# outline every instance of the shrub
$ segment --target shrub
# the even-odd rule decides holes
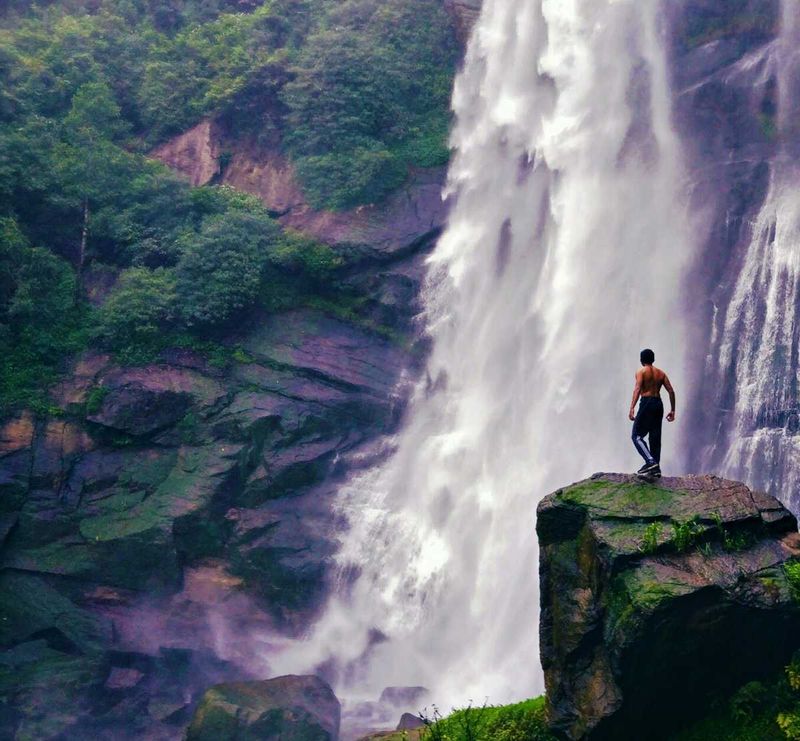
[[[121,273],[117,286],[99,312],[97,336],[108,347],[122,351],[131,350],[136,347],[148,347],[158,344],[164,332],[174,325],[176,310],[176,279],[172,269],[161,268],[150,270],[146,268],[129,268]]]
[[[744,549],[752,545],[754,538],[754,534],[743,531],[731,532],[724,527],[722,518],[719,513],[715,513],[711,515],[713,521],[724,550],[730,552]]]
[[[183,252],[176,268],[178,298],[182,320],[188,327],[210,328],[222,325],[253,303],[258,293],[267,259],[267,248],[277,231],[274,223],[267,217],[235,212],[206,220],[200,233],[186,237]]]
[[[380,201],[403,183],[407,175],[405,163],[387,150],[376,143],[369,146],[360,146],[348,152],[335,151],[327,154],[298,157],[295,162],[298,175],[303,182],[308,200],[314,207],[342,210],[366,203],[374,203]]]
[[[783,566],[784,571],[791,594],[796,601],[800,601],[800,561],[787,561]]]
[[[730,702],[730,708],[732,717],[736,720],[742,722],[752,721],[764,707],[770,697],[767,689],[764,684],[758,681],[754,681],[746,684],[735,693]]]
[[[344,264],[344,258],[340,255],[330,246],[304,236],[300,233],[286,230],[270,252],[269,262],[284,270],[297,274],[305,275],[316,280],[328,278],[332,272]]]

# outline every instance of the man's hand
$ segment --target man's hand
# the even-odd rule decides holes
[[[676,417],[675,411],[671,411],[667,414],[666,418],[668,422],[674,422]]]
[[[635,421],[635,415],[634,408],[631,408],[629,411],[629,420],[631,421]]]

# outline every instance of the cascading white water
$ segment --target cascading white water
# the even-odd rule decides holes
[[[356,565],[361,576],[333,600],[309,641],[273,659],[274,669],[298,671],[331,657],[348,667],[337,690],[346,697],[360,690],[372,698],[386,685],[426,685],[439,705],[506,701],[538,694],[543,688],[538,652],[538,551],[534,528],[536,502],[551,490],[600,470],[635,470],[641,464],[631,443],[627,412],[640,348],[651,345],[680,392],[683,364],[679,279],[689,248],[679,145],[670,125],[670,101],[655,0],[486,0],[455,89],[454,159],[448,179],[456,200],[448,225],[431,258],[425,297],[433,346],[426,380],[419,385],[389,461],[350,482],[340,493],[340,505],[351,525],[338,558],[343,567]],[[671,429],[665,429],[665,471],[680,470]]]
[[[800,1],[784,0],[781,33],[772,50],[769,71],[778,80],[778,110],[777,121],[778,153],[772,162],[769,191],[752,228],[752,236],[727,309],[713,335],[706,372],[718,380],[718,406],[723,411],[716,443],[707,451],[707,465],[723,452],[721,473],[778,495],[797,511],[800,482],[800,407],[798,403],[800,356],[800,326],[797,319],[800,308],[800,173],[795,142],[798,132],[798,89],[800,77]]]

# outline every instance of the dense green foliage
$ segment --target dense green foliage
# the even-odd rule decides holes
[[[342,207],[378,200],[404,180],[407,162],[428,166],[446,163],[447,104],[455,56],[455,45],[440,3],[432,3],[427,0],[349,0],[333,7],[321,28],[312,33],[297,56],[292,79],[285,87],[282,97],[288,107],[289,145],[297,158],[298,170],[316,204]]]
[[[335,303],[339,312],[350,310],[330,278],[344,260],[330,248],[280,229],[257,200],[224,187],[191,188],[144,155],[153,145],[213,114],[236,136],[285,142],[314,204],[341,207],[377,200],[404,181],[409,165],[430,165],[446,161],[447,102],[457,49],[439,0],[70,0],[35,3],[17,0],[0,8],[0,334],[0,412],[22,404],[48,410],[46,391],[69,355],[93,343],[129,362],[149,360],[168,345],[190,346],[219,356],[217,340],[258,304],[268,311],[304,303]]]
[[[433,712],[436,717],[428,720],[427,726],[420,735],[421,740],[426,741],[553,741],[554,737],[548,731],[544,717],[545,707],[545,697],[540,697],[511,705],[501,706],[469,707],[455,711],[445,718],[438,717],[438,712]]]
[[[409,165],[428,166],[446,163],[449,94],[458,51],[451,24],[439,0],[190,0],[186,2],[131,0],[75,0],[38,6],[17,2],[6,13],[0,31],[0,116],[13,117],[25,112],[56,119],[74,103],[78,114],[89,112],[103,131],[131,137],[131,145],[149,147],[192,126],[204,116],[212,115],[227,123],[235,135],[285,140],[314,205],[340,208],[376,201],[404,181]]]
[[[0,400],[6,405],[28,404],[39,410],[47,408],[43,390],[55,377],[56,364],[53,359],[80,349],[85,341],[84,310],[75,304],[76,281],[74,271],[65,260],[45,249],[31,246],[14,221],[8,217],[0,219],[0,357]]]
[[[716,741],[720,739],[731,741],[797,741],[800,737],[800,656],[796,655],[782,676],[770,682],[752,681],[742,687],[729,700],[716,702],[707,716],[675,736],[671,741]]]

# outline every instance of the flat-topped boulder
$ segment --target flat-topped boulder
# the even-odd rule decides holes
[[[554,732],[567,739],[634,739],[647,727],[649,738],[666,737],[677,725],[703,712],[712,696],[734,690],[746,682],[780,670],[800,644],[800,572],[791,568],[796,559],[800,565],[800,538],[795,517],[773,497],[712,475],[664,478],[651,485],[624,474],[596,474],[589,479],[558,490],[543,499],[538,508],[537,531],[540,543],[541,653],[547,691],[549,721]]]

